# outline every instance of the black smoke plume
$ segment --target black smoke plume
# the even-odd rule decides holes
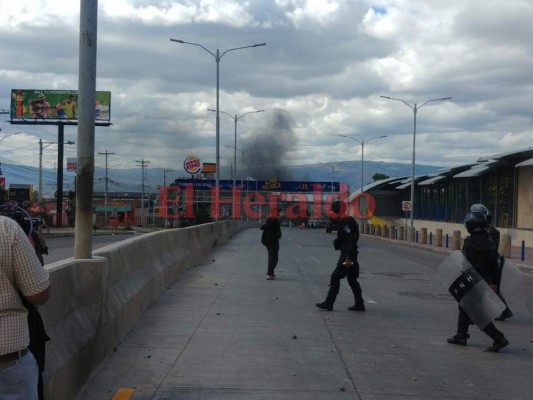
[[[267,120],[264,126],[260,126],[254,131],[253,136],[246,146],[244,161],[245,165],[246,176],[258,180],[263,180],[276,177],[280,180],[291,180],[291,176],[286,167],[283,166],[287,164],[286,155],[290,149],[294,149],[297,143],[296,135],[293,129],[294,123],[292,118],[288,112],[279,109],[265,112]]]

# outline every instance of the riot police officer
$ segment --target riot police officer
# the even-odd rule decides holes
[[[496,247],[487,232],[488,222],[485,214],[477,211],[467,213],[465,220],[465,226],[469,234],[465,239],[462,251],[465,257],[492,289],[496,290],[498,275],[498,255]],[[452,337],[447,339],[448,343],[465,346],[469,337],[468,329],[472,322],[469,316],[463,308],[459,305],[459,311],[457,329],[457,334]],[[481,330],[493,339],[493,345],[487,348],[487,351],[493,352],[497,352],[509,344],[503,333],[498,330],[491,321]]]
[[[493,242],[497,250],[499,249],[500,239],[500,233],[498,229],[493,226],[492,221],[492,213],[485,205],[481,204],[473,204],[469,210],[483,213],[486,216],[488,225],[486,230],[490,238]],[[504,264],[504,258],[500,256],[499,259],[499,272],[496,284],[497,284],[497,293],[500,298],[505,304],[507,308],[495,320],[502,321],[513,316],[513,314],[506,302],[500,291],[500,285],[502,273],[502,269]]]
[[[353,217],[348,215],[346,202],[336,201],[331,204],[331,210],[335,213],[341,216],[337,231],[337,237],[333,243],[335,250],[340,250],[340,255],[335,269],[331,275],[330,280],[330,287],[325,301],[321,303],[316,303],[316,307],[323,310],[332,311],[334,303],[340,289],[340,280],[346,277],[354,295],[355,304],[347,309],[350,310],[364,312],[365,308],[361,287],[357,279],[359,276],[359,265],[357,260],[359,231],[357,222]]]

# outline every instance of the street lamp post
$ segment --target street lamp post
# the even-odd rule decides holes
[[[412,155],[411,178],[411,182],[410,201],[411,205],[410,214],[410,227],[414,229],[414,203],[415,181],[415,153],[416,135],[417,113],[420,108],[427,104],[431,102],[451,100],[453,97],[448,97],[428,100],[418,107],[416,103],[414,103],[414,107],[402,99],[389,97],[390,96],[380,96],[380,97],[391,100],[399,101],[403,103],[413,110],[414,117],[413,140]]]
[[[39,175],[38,180],[39,180],[38,184],[39,188],[38,198],[39,204],[41,204],[43,199],[42,196],[43,189],[42,180],[42,161],[43,149],[48,147],[53,144],[60,144],[57,142],[43,142],[42,139],[39,139]],[[72,141],[68,141],[63,143],[64,144],[73,145],[76,143]]]
[[[166,177],[167,172],[173,172],[173,170],[171,169],[163,169],[163,179],[164,177],[163,189],[165,192],[165,194],[168,194],[168,191],[166,185]],[[168,222],[168,206],[166,205],[164,210],[165,216],[164,224],[165,228],[167,228]]]
[[[232,146],[234,149],[234,166],[235,172],[233,175],[233,187],[237,186],[236,185],[236,177],[237,149],[238,151],[237,144],[237,124],[240,119],[246,115],[252,113],[258,113],[266,111],[264,110],[256,110],[248,112],[245,113],[239,116],[235,115],[236,116],[233,116],[226,112],[221,110],[218,112],[225,114],[234,120],[234,146]],[[210,109],[207,110],[209,111],[216,112],[216,110]],[[228,147],[230,146],[226,146],[224,147]]]
[[[334,180],[335,164],[333,163],[328,163],[320,162],[318,163],[329,167],[332,169],[331,186],[331,193],[333,193],[334,189]]]
[[[219,197],[220,167],[219,163],[220,159],[220,134],[219,101],[219,67],[221,58],[227,53],[231,51],[262,46],[266,46],[266,43],[262,43],[228,49],[221,53],[218,48],[215,54],[202,45],[200,44],[171,38],[170,40],[174,42],[196,46],[201,48],[210,54],[215,58],[216,66],[216,176],[215,199],[215,206],[218,211]],[[217,212],[215,220],[218,220],[218,212]]]
[[[0,137],[0,142],[1,142],[7,138],[11,136],[13,136],[21,133],[23,132],[13,132],[15,133],[10,133],[6,135],[1,138]]]
[[[375,137],[370,138],[365,140],[366,139],[358,139],[352,136],[342,135],[338,135],[341,137],[349,138],[361,144],[361,185],[360,189],[359,208],[359,212],[363,217],[362,212],[363,197],[364,175],[364,145],[370,141],[376,139],[386,138],[387,136],[386,135]]]
[[[236,147],[235,146],[225,145],[223,146],[225,147],[235,149],[235,151],[237,151],[241,152],[241,187],[242,189],[243,181],[243,174],[244,154],[244,150]],[[234,167],[234,180],[233,178],[234,183],[233,184],[235,188],[236,182],[235,178],[236,174],[236,164]],[[236,162],[236,158],[235,161],[233,162]]]

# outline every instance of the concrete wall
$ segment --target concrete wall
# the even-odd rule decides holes
[[[74,399],[93,371],[132,328],[139,317],[156,298],[189,267],[195,265],[211,253],[214,247],[227,241],[237,232],[247,227],[245,223],[237,221],[224,221],[194,227],[156,232],[132,238],[95,251],[92,259],[84,260],[70,259],[46,266],[51,276],[51,296],[49,302],[40,309],[48,333],[52,340],[47,343],[45,374],[45,399]]]

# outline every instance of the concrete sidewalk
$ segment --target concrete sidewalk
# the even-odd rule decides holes
[[[529,269],[533,269],[533,248],[512,246],[511,249],[511,256],[508,260],[518,267]],[[365,235],[376,239],[388,241],[403,245],[423,248],[429,250],[448,254],[452,253],[451,245],[447,248],[444,244],[441,248],[434,245],[426,244],[421,244],[414,242],[409,242],[404,240],[390,239],[386,237],[370,235]]]

